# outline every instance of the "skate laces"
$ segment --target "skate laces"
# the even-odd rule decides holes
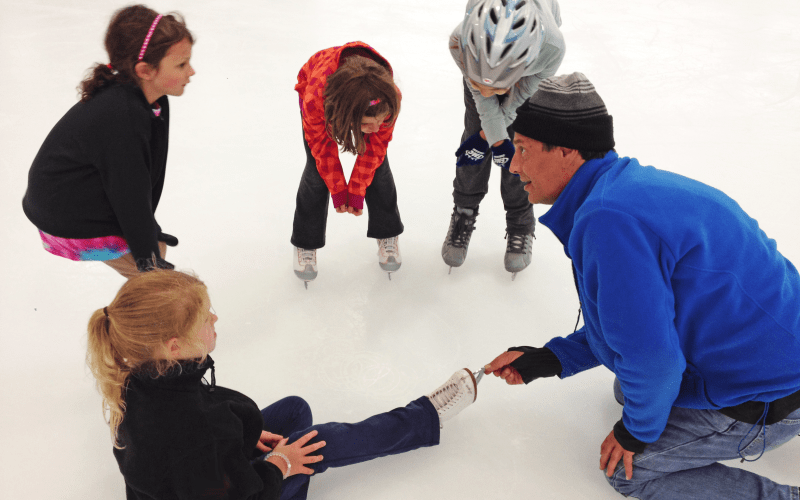
[[[397,256],[398,252],[398,237],[391,237],[393,238],[380,239],[380,249],[382,254],[388,257],[391,256]]]
[[[460,213],[454,209],[454,215],[453,228],[451,232],[449,245],[458,248],[463,248],[467,246],[471,237],[471,235],[475,228],[475,224],[477,216],[477,210],[471,215]]]
[[[316,249],[303,249],[298,247],[298,261],[301,265],[305,265],[309,264],[314,265],[316,264]]]
[[[430,397],[437,411],[453,405],[463,396],[463,391],[461,390],[462,384],[458,381],[448,381],[445,385],[441,387],[434,393]]]
[[[530,240],[527,238],[528,234],[510,234],[507,232],[505,237],[507,240],[507,247],[506,252],[509,253],[520,253],[518,254],[526,253],[531,249],[532,237]]]

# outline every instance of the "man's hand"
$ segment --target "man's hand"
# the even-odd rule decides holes
[[[632,478],[633,460],[634,452],[627,451],[619,444],[612,431],[605,439],[601,446],[600,469],[606,469],[606,476],[611,477],[620,459],[623,459],[626,475],[626,479],[630,480]]]
[[[509,365],[515,360],[520,357],[523,353],[518,351],[506,351],[494,359],[492,362],[485,366],[485,374],[489,374],[494,373],[496,377],[499,377],[506,381],[507,384],[512,385],[524,384],[522,378],[518,371]]]

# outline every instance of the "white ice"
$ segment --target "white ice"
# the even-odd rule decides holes
[[[496,176],[483,203],[466,264],[449,274],[439,255],[452,207],[453,154],[462,132],[463,106],[460,75],[446,48],[448,35],[463,15],[465,0],[326,0],[282,1],[155,0],[149,5],[160,11],[181,11],[197,39],[192,58],[197,73],[181,98],[171,98],[172,120],[167,180],[157,217],[164,230],[181,238],[167,258],[181,269],[193,269],[208,285],[218,314],[217,383],[244,392],[263,406],[291,393],[303,396],[313,407],[316,421],[355,421],[405,403],[435,388],[460,367],[478,368],[511,345],[535,345],[572,332],[578,308],[569,262],[551,232],[537,227],[533,264],[513,281],[503,268],[504,216]],[[75,263],[46,254],[21,207],[29,166],[47,132],[76,100],[76,86],[92,62],[108,62],[101,45],[110,14],[122,3],[97,0],[0,0],[0,266],[0,499],[123,499],[124,491],[93,380],[84,363],[87,320],[91,312],[108,304],[124,280],[101,263]],[[559,72],[583,71],[595,85],[613,116],[619,154],[706,182],[731,195],[755,218],[787,258],[800,265],[800,160],[800,4],[792,0],[609,0],[563,0],[561,6],[568,53]],[[331,471],[312,479],[311,499],[497,499],[619,499],[599,471],[599,447],[622,411],[611,395],[612,374],[602,367],[562,381],[556,378],[512,388],[491,377],[480,383],[477,402],[444,427],[440,446]],[[327,246],[319,252],[319,278],[306,290],[292,272],[290,236],[296,189],[305,160],[294,84],[298,70],[315,51],[354,40],[369,42],[391,62],[405,99],[389,153],[406,230],[400,238],[404,264],[390,282],[376,264],[376,243],[366,238],[366,218],[329,213]],[[752,464],[732,463],[788,484],[798,484],[799,438]],[[549,207],[535,206],[537,217]]]

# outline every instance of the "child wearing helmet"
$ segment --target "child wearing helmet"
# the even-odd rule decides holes
[[[464,77],[465,127],[457,152],[456,174],[453,184],[454,207],[447,235],[442,248],[443,259],[451,268],[463,265],[478,212],[478,206],[488,190],[488,183],[493,163],[501,166],[501,194],[506,212],[506,235],[507,243],[504,264],[513,277],[528,266],[531,259],[534,224],[533,209],[518,177],[507,171],[514,153],[512,124],[518,107],[534,94],[542,80],[555,75],[563,59],[565,51],[564,39],[558,28],[561,24],[560,9],[556,0],[469,0],[463,22],[456,27],[450,38],[449,49]]]
[[[300,71],[295,89],[299,93],[305,149],[307,161],[298,189],[291,241],[295,248],[294,257],[294,273],[307,284],[317,276],[316,250],[324,246],[329,196],[337,213],[348,213],[360,217],[365,202],[369,211],[367,236],[378,240],[379,267],[390,273],[398,270],[401,264],[397,237],[404,231],[397,205],[397,193],[386,153],[400,108],[401,94],[394,82],[391,66],[378,52],[363,42],[352,42],[345,45],[322,50],[313,55]],[[357,156],[349,181],[345,179],[338,153],[338,147]]]

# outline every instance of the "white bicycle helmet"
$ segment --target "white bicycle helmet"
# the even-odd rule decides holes
[[[461,27],[461,45],[467,77],[479,83],[496,88],[509,88],[520,79],[525,69],[539,54],[543,36],[543,28],[538,19],[538,9],[532,0],[470,0],[467,6],[464,20]]]

